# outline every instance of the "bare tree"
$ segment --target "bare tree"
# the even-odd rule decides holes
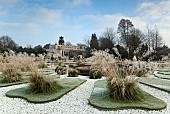
[[[154,50],[155,53],[157,48],[162,46],[163,42],[162,40],[162,36],[160,35],[159,31],[156,26],[152,29],[151,30],[148,26],[147,29],[147,33],[146,34],[147,38],[147,42],[149,51],[152,50]]]
[[[104,50],[108,48],[108,49],[112,49],[113,48],[116,41],[117,36],[116,38],[116,33],[112,27],[107,27],[100,37],[99,38],[100,45],[100,49]]]
[[[135,26],[133,24],[130,20],[126,19],[121,19],[118,25],[118,27],[117,31],[120,35],[121,42],[127,47],[129,47],[129,37],[131,29]]]
[[[139,29],[134,28],[134,30],[133,28],[130,32],[129,41],[129,48],[131,48],[133,53],[134,50],[136,50],[136,48],[140,47],[144,42],[145,44],[145,40],[146,40],[143,32]]]
[[[16,49],[18,45],[14,42],[10,36],[6,35],[5,35],[1,37],[0,38],[0,46],[3,48]]]
[[[68,46],[72,46],[71,42],[66,42],[65,45]]]
[[[90,41],[89,37],[86,37],[84,40],[85,45],[88,47],[90,47]]]
[[[145,43],[145,36],[143,32],[139,29],[134,28],[130,31],[129,40],[129,57],[131,58],[135,55],[133,54],[138,55],[139,49],[140,48],[143,46],[141,45]]]
[[[99,36],[105,38],[109,40],[114,44],[115,44],[116,40],[116,31],[115,33],[114,28],[110,27],[107,27],[103,33],[102,36]]]

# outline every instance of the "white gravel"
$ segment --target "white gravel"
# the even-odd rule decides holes
[[[99,110],[93,107],[88,104],[88,98],[89,98],[93,88],[94,84],[96,80],[88,79],[85,83],[81,85],[77,88],[70,92],[66,95],[56,101],[51,102],[43,104],[37,104],[29,103],[25,100],[18,98],[9,98],[5,96],[5,93],[10,90],[13,89],[23,87],[28,85],[24,84],[18,85],[13,86],[0,88],[0,114],[170,114],[170,95],[166,92],[165,92],[140,84],[140,87],[149,93],[155,96],[156,97],[161,99],[166,102],[168,106],[167,107],[166,109],[158,111],[152,111],[133,109],[126,109],[122,110],[110,111]],[[85,78],[87,77],[82,77],[81,75],[81,78]]]

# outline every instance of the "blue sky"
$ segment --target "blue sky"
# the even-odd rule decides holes
[[[91,34],[96,33],[98,37],[105,29],[107,27],[113,27],[116,31],[118,23],[121,18],[126,18],[131,20],[136,27],[144,31],[146,30],[146,26],[148,25],[152,27],[156,25],[164,39],[165,44],[170,45],[170,31],[169,33],[170,27],[170,0],[0,0],[0,36],[5,35],[11,36],[14,41],[20,45],[25,46],[31,45],[34,46],[39,44],[44,45],[48,43],[54,43],[58,42],[58,37],[62,35],[65,39],[66,42],[70,42],[73,44],[84,43],[84,39],[90,38]]]

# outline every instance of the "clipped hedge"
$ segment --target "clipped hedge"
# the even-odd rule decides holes
[[[57,66],[55,69],[55,72],[60,75],[66,74],[67,70],[65,67],[61,66]]]
[[[77,77],[79,72],[77,71],[79,70],[73,69],[71,70],[69,70],[68,73],[68,77]]]
[[[98,79],[102,78],[102,74],[101,71],[100,71],[96,69],[92,69],[89,74],[89,78],[92,79]]]

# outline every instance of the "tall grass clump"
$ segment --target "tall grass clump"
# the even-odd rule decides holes
[[[109,88],[110,92],[110,97],[116,100],[141,100],[143,97],[141,93],[142,93],[141,89],[138,87],[137,82],[136,74],[134,66],[126,66],[126,67],[122,65],[123,66],[117,66],[115,63],[115,65],[111,67],[111,72],[109,72],[108,81],[107,87]]]
[[[114,99],[115,100],[140,100],[144,97],[142,97],[140,88],[137,86],[136,77],[132,75],[133,76],[126,76],[126,77],[122,79],[120,78],[110,77],[108,78],[108,82],[107,87],[109,88],[110,92],[110,97]]]
[[[48,68],[47,64],[43,61],[40,61],[38,64],[38,68]]]
[[[120,56],[118,60],[115,60],[113,56],[113,55],[107,53],[107,52],[98,51],[94,53],[96,54],[95,55],[94,60],[92,66],[93,67],[97,69],[101,69],[99,70],[103,72],[101,73],[104,74],[107,78],[107,88],[108,88],[110,93],[109,93],[111,98],[115,100],[124,100],[122,101],[129,100],[140,100],[143,98],[141,92],[140,88],[138,87],[136,78],[136,74],[134,66],[124,65],[122,60]]]
[[[2,82],[6,83],[10,83],[20,81],[22,78],[22,74],[21,76],[20,68],[19,70],[17,66],[14,65],[16,64],[6,64],[5,68],[3,69],[2,73],[3,79],[2,77]]]
[[[37,67],[37,65],[35,65],[35,63],[32,58],[28,57],[24,57],[22,58],[18,58],[18,62],[20,66],[21,71],[25,72],[29,72],[33,69],[32,68],[36,66]]]
[[[53,79],[55,78],[45,76],[40,72],[38,70],[34,70],[31,75],[30,82],[31,91],[34,93],[51,93],[57,91],[57,89],[61,88],[62,87],[58,84],[57,80]]]
[[[110,66],[114,65],[116,61],[115,62],[114,56],[110,54],[105,51],[104,51],[98,50],[100,51],[95,51],[93,52],[93,56],[87,60],[90,62],[91,62],[91,68],[89,69],[98,69],[100,72],[101,70],[101,72],[104,76],[108,76],[108,71],[109,73]]]

